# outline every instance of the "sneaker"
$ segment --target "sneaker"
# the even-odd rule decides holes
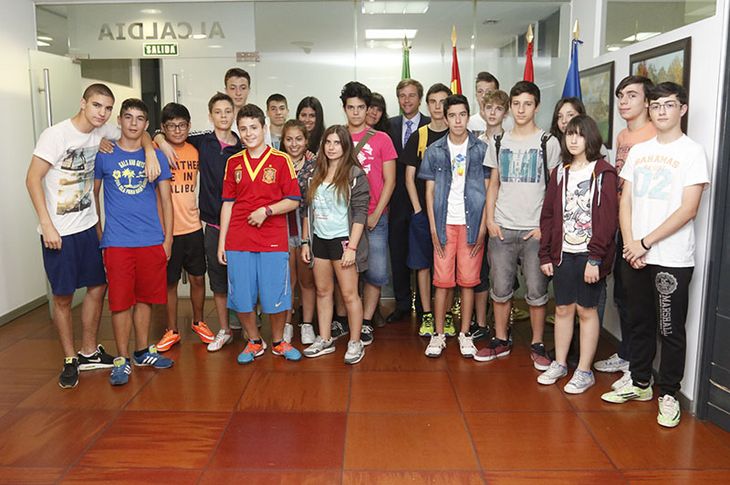
[[[602,395],[601,399],[607,402],[621,404],[630,400],[645,401],[650,401],[654,395],[651,387],[643,389],[635,385],[631,382],[618,390],[611,391]]]
[[[472,334],[466,335],[462,331],[458,336],[459,345],[460,351],[462,356],[466,358],[472,358],[476,354],[477,350],[473,342],[473,337],[470,335]]]
[[[676,427],[680,423],[681,412],[679,402],[672,396],[667,394],[659,397],[658,407],[659,409],[657,417],[657,421],[659,425],[670,428]]]
[[[301,343],[304,345],[309,345],[315,343],[316,335],[314,331],[313,325],[308,323],[304,323],[300,325],[300,333]]]
[[[622,377],[613,383],[611,386],[613,390],[617,390],[627,385],[632,383],[631,372],[629,371],[625,371]],[[654,379],[652,375],[650,378],[650,384],[649,382],[650,387],[654,385]]]
[[[629,370],[629,361],[620,358],[616,352],[607,359],[595,362],[594,365],[595,370],[600,372],[613,373],[621,371],[626,372]]]
[[[511,310],[510,316],[510,320],[514,321],[518,321],[525,320],[529,318],[529,312],[515,307],[513,306]]]
[[[425,355],[428,357],[439,357],[446,346],[446,336],[443,334],[435,334],[431,336],[431,337],[428,345],[425,350]]]
[[[421,318],[421,324],[418,332],[419,336],[431,336],[435,334],[434,319],[433,314],[429,312],[430,313],[424,313]]]
[[[158,369],[163,369],[173,367],[174,361],[168,358],[161,356],[154,345],[151,345],[146,352],[139,357],[135,355],[133,358],[134,365],[139,366],[152,366]]]
[[[453,322],[453,316],[451,313],[447,313],[445,317],[444,334],[448,337],[452,337],[456,336],[457,332]]]
[[[233,341],[232,334],[225,331],[226,330],[221,329],[216,335],[214,341],[208,344],[207,348],[208,352],[213,352],[218,351],[225,345]]]
[[[261,340],[261,343],[256,343],[250,339],[242,352],[238,356],[236,361],[240,364],[246,364],[250,363],[254,361],[255,357],[259,357],[263,355],[265,350],[267,346],[265,341]]]
[[[489,335],[490,329],[488,325],[483,327],[478,325],[476,321],[472,321],[469,331],[474,341],[480,340],[487,337]]]
[[[512,345],[509,340],[502,340],[495,337],[490,340],[488,346],[477,351],[473,358],[478,361],[483,362],[490,361],[500,357],[508,356],[511,352]]]
[[[283,341],[277,345],[272,347],[272,352],[274,355],[283,356],[286,360],[297,361],[301,360],[302,354],[289,343],[285,341]]]
[[[204,321],[200,321],[198,322],[193,322],[191,326],[192,330],[198,335],[203,343],[209,344],[213,342],[216,337]]]
[[[340,321],[336,317],[332,320],[331,329],[331,338],[337,339],[345,335],[349,334],[349,328],[348,324]]]
[[[312,358],[333,353],[335,350],[334,339],[324,340],[321,336],[317,336],[312,344],[308,347],[303,350],[304,356]]]
[[[87,357],[80,353],[77,354],[78,366],[78,370],[82,371],[106,368],[110,368],[113,367],[113,363],[114,357],[107,353],[102,345],[99,344],[96,351],[91,356]]]
[[[551,363],[551,359],[548,357],[543,343],[535,343],[531,345],[531,354],[530,356],[533,362],[535,369],[542,371],[547,371]]]
[[[363,343],[360,341],[349,341],[348,344],[347,350],[344,357],[344,362],[347,364],[355,364],[361,361],[365,353],[365,349]]]
[[[568,372],[567,366],[561,365],[556,361],[552,361],[547,369],[537,377],[537,383],[544,385],[551,385],[561,378],[566,376]]]
[[[361,331],[361,341],[364,346],[367,346],[373,343],[374,337],[373,332],[374,330],[372,326],[367,325],[363,325]]]
[[[62,372],[59,377],[59,386],[62,388],[74,388],[77,386],[79,378],[78,359],[74,357],[66,357],[64,360],[64,366]]]
[[[174,345],[180,342],[181,338],[178,332],[167,329],[163,335],[156,345],[159,352],[165,352],[169,350]]]
[[[115,386],[124,385],[128,383],[129,376],[132,370],[129,359],[119,356],[114,359],[112,369],[109,380],[111,385]]]
[[[228,315],[229,328],[233,330],[241,330],[242,328],[241,322],[239,320],[237,315],[233,310],[229,310]]]
[[[284,329],[283,332],[283,341],[287,342],[287,343],[291,344],[292,340],[293,340],[294,328],[292,324],[290,323],[285,323]]]
[[[564,391],[569,394],[580,394],[584,392],[595,384],[595,378],[592,371],[585,371],[578,369],[576,369],[571,379],[564,387]]]

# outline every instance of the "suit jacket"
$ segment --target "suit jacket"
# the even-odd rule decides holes
[[[395,189],[391,198],[390,207],[390,213],[391,217],[404,217],[410,215],[412,209],[405,186],[405,164],[397,160],[396,167],[396,182]],[[403,135],[403,116],[400,115],[389,118],[389,129],[388,133],[399,157],[402,153],[404,148],[402,141]],[[430,123],[431,118],[421,112],[420,120],[418,126],[413,128],[413,134],[422,126]]]

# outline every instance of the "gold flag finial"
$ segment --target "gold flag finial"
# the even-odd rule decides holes
[[[526,39],[528,43],[532,43],[534,39],[533,29],[532,28],[532,24],[529,24],[527,33],[526,34]]]
[[[579,38],[579,22],[577,18],[574,23],[573,30],[573,36],[574,40],[578,40]]]
[[[456,47],[457,36],[456,31],[455,25],[452,25],[452,30],[451,37],[452,47]]]

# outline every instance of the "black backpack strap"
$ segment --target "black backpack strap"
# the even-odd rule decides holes
[[[547,141],[551,138],[552,134],[545,132],[541,137],[541,147],[543,163],[543,167],[545,184],[547,186],[549,179],[549,173],[547,157],[548,157],[547,152]]]
[[[373,136],[375,135],[375,130],[374,130],[370,128],[360,141],[357,144],[354,148],[354,154],[356,158],[363,147],[369,140]]]
[[[494,135],[495,155],[497,166],[499,166],[499,155],[501,147],[501,141],[503,137],[504,133],[500,134]]]

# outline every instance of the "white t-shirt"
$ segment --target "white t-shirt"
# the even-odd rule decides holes
[[[707,160],[703,147],[683,134],[682,137],[670,143],[660,144],[655,137],[645,142],[634,145],[630,150],[620,177],[631,183],[632,236],[636,240],[643,238],[659,226],[674,212],[680,207],[684,188],[692,185],[709,183]],[[694,267],[695,240],[693,220],[689,222],[670,236],[654,244],[646,255],[646,263],[656,265],[670,267]]]
[[[579,170],[569,169],[563,202],[563,236],[562,251],[569,253],[588,253],[588,244],[592,235],[592,213],[591,206],[593,197],[592,176],[596,162],[591,162]]]
[[[452,143],[450,139],[447,139],[451,161],[452,179],[447,204],[447,218],[446,223],[456,225],[466,225],[466,220],[464,200],[464,194],[465,186],[468,138],[462,144],[456,145]]]
[[[120,136],[120,130],[116,126],[105,125],[86,134],[80,131],[67,119],[43,131],[35,147],[33,154],[49,163],[51,167],[42,181],[45,197],[47,210],[54,226],[61,236],[79,233],[95,225],[98,219],[93,193],[95,159],[101,139],[117,140]],[[41,233],[40,225],[37,232]]]

